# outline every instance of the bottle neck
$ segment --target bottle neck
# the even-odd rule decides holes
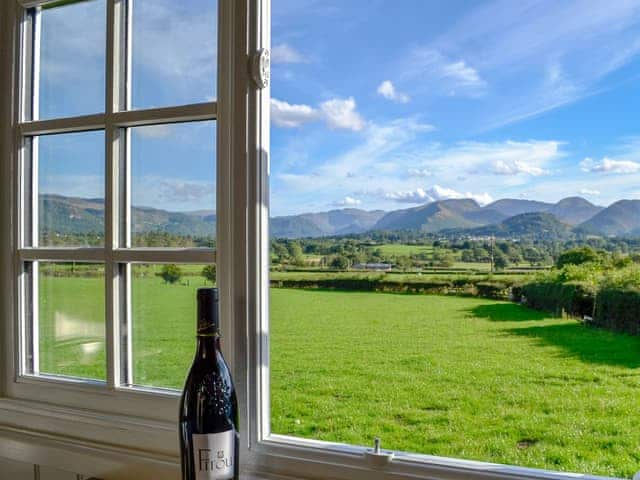
[[[216,353],[220,351],[220,336],[217,334],[208,334],[204,335],[197,335],[197,339],[196,358],[205,359],[213,358],[214,360],[216,357]]]

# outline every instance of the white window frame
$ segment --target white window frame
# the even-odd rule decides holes
[[[0,5],[5,37],[0,39],[0,92],[14,92],[0,101],[0,224],[17,231],[18,148],[21,134],[71,131],[86,127],[133,126],[183,118],[217,120],[217,267],[226,355],[235,378],[241,415],[242,469],[248,476],[260,478],[274,474],[298,478],[379,479],[437,478],[442,479],[603,479],[598,477],[398,452],[392,462],[383,468],[370,465],[362,447],[289,437],[270,433],[269,392],[268,258],[269,88],[259,89],[252,83],[249,66],[253,53],[270,47],[270,0],[219,0],[218,43],[218,103],[164,109],[118,112],[113,89],[107,95],[108,113],[58,121],[35,121],[18,129],[20,101],[15,94],[21,78],[16,70],[21,9],[50,0],[9,0]],[[176,394],[140,389],[116,388],[119,379],[109,376],[107,386],[42,378],[18,377],[16,349],[19,287],[15,278],[24,259],[67,259],[70,254],[81,260],[105,260],[95,249],[19,249],[18,235],[0,236],[0,294],[5,368],[0,369],[0,438],[11,438],[11,442],[0,442],[0,456],[20,451],[21,458],[42,464],[42,456],[55,456],[61,439],[73,436],[76,440],[63,442],[67,460],[55,460],[59,466],[93,468],[93,474],[108,477],[122,464],[139,466],[134,472],[120,470],[115,478],[140,478],[141,471],[153,478],[177,478]],[[112,250],[110,254],[121,261],[204,261],[201,251],[152,252],[147,249]],[[109,365],[116,365],[119,357],[115,326],[107,338]],[[116,169],[112,145],[106,152],[112,167],[107,170],[107,196],[113,195]],[[107,84],[117,85],[117,60],[112,51],[107,51]],[[120,0],[108,0],[108,25],[116,25]],[[112,226],[105,242],[112,242],[119,229],[108,207],[105,221]],[[117,29],[107,28],[108,44],[118,36]],[[96,457],[93,464],[79,454],[88,450]],[[44,446],[36,450],[28,443],[36,439]],[[119,456],[120,462],[102,458],[105,454]]]

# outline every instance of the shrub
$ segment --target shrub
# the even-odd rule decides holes
[[[521,287],[522,294],[525,298],[526,304],[532,308],[552,312],[557,315],[564,311],[575,316],[582,317],[585,315],[593,316],[593,312],[595,293],[595,288],[591,285],[586,283],[576,282],[561,283],[555,282],[532,282]]]
[[[158,274],[166,283],[173,284],[179,281],[183,274],[181,268],[174,264],[168,264],[163,266],[161,272]]]
[[[598,253],[588,246],[584,246],[571,249],[564,252],[559,256],[556,265],[559,269],[568,264],[577,265],[589,262],[596,262],[599,258]]]
[[[216,265],[214,264],[210,264],[203,267],[201,274],[204,278],[213,284],[217,283],[216,282]]]
[[[640,290],[636,289],[608,288],[603,288],[598,293],[595,304],[595,311],[593,321],[595,325],[619,332],[623,332],[635,335],[640,334]]]
[[[483,297],[495,299],[504,299],[509,297],[509,289],[507,285],[503,283],[499,282],[479,282],[475,284],[475,285],[478,296]]]

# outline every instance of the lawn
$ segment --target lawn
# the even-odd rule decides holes
[[[380,436],[385,447],[399,450],[559,470],[623,476],[633,475],[640,462],[640,424],[637,401],[640,384],[640,339],[584,327],[573,320],[554,319],[514,304],[473,298],[288,290],[271,290],[272,429],[277,433],[369,446],[374,436]]]
[[[400,244],[383,244],[372,247],[376,250],[379,249],[384,256],[407,256],[423,254],[432,255],[434,250],[433,245],[422,245]]]
[[[588,328],[571,320],[555,319],[513,304],[474,298],[273,289],[271,293],[271,350],[272,426],[276,433],[369,446],[374,436],[381,436],[384,448],[569,471],[630,477],[640,464],[640,424],[637,398],[640,385],[640,339]],[[190,277],[188,284],[166,285],[156,276],[134,277],[132,294],[134,367],[134,381],[139,384],[180,388],[193,355],[195,320],[195,289],[205,283],[201,277]],[[104,303],[101,278],[41,277],[40,325],[41,371],[104,379]]]

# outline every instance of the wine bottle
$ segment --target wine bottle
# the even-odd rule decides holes
[[[182,475],[183,480],[223,480],[239,478],[239,437],[237,415],[237,400],[229,369],[223,357],[220,347],[218,292],[217,288],[200,288],[197,292],[197,346],[194,360],[187,377],[181,399],[179,421]]]

